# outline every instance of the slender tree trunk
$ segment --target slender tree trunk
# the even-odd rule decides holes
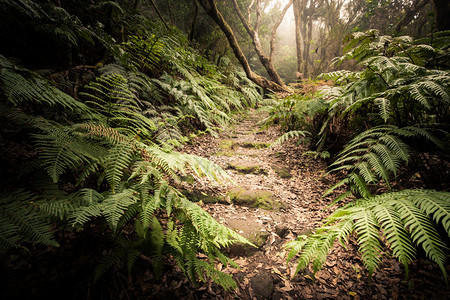
[[[305,43],[304,52],[304,58],[305,56],[304,63],[305,61],[304,76],[306,77],[310,77],[309,66],[313,63],[311,62],[310,47],[312,39],[312,15],[308,15],[307,32],[307,38]]]
[[[303,14],[304,9],[305,11],[306,5],[306,0],[296,0],[294,1],[294,5],[295,31],[296,44],[297,64],[297,76],[295,76],[299,79],[303,79],[302,66],[303,66],[302,43],[302,36],[301,29]]]
[[[156,12],[158,16],[168,30],[170,30],[170,28],[166,21],[164,19],[162,15],[156,5],[154,1],[155,0],[150,0],[150,2],[152,6]]]
[[[133,9],[135,12],[139,3],[139,0],[135,0],[133,4]]]
[[[284,8],[279,18],[272,29],[272,31],[270,43],[270,54],[269,59],[272,63],[275,50],[275,42],[276,32],[278,28],[282,22],[287,11],[292,4],[293,4],[294,0],[290,0],[289,2]]]
[[[255,0],[252,0],[252,1],[248,7],[247,12],[248,17],[247,22],[249,24],[251,24],[251,10],[255,2]]]
[[[433,4],[435,17],[435,25],[437,30],[439,31],[450,30],[450,1],[448,0],[433,0]]]
[[[241,21],[249,35],[251,36],[255,50],[261,63],[267,71],[271,80],[283,87],[285,87],[285,84],[277,72],[271,61],[264,53],[259,37],[259,33],[258,33],[261,20],[261,0],[257,0],[257,17],[254,28],[252,29],[245,19],[238,5],[237,0],[233,0],[234,5],[237,13]]]
[[[174,17],[173,14],[170,2],[170,0],[167,0],[167,6],[170,18],[171,23],[174,25],[175,25]]]
[[[188,40],[191,42],[192,42],[195,32],[195,30],[197,22],[198,16],[198,12],[199,8],[197,0],[193,0],[194,10],[193,15],[193,19],[192,19],[190,31],[188,36]]]
[[[407,9],[402,19],[397,23],[396,28],[396,33],[400,32],[402,28],[408,24],[416,16],[417,12],[427,5],[429,2],[429,0],[419,0],[414,3],[413,4],[411,8]]]
[[[221,29],[225,35],[236,57],[242,66],[248,78],[258,85],[264,88],[269,89],[276,91],[284,91],[284,88],[278,84],[254,73],[251,69],[249,64],[244,54],[240,48],[235,36],[231,28],[228,24],[224,19],[222,15],[219,11],[214,0],[199,0],[200,4],[207,13],[216,23]]]

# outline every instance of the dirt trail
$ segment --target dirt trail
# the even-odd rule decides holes
[[[225,272],[233,274],[238,284],[238,290],[234,293],[226,293],[208,283],[199,288],[186,298],[245,299],[354,299],[363,298],[378,299],[417,298],[438,295],[443,277],[429,265],[425,267],[430,280],[424,290],[414,289],[415,285],[423,288],[423,275],[418,274],[418,278],[405,281],[403,267],[393,259],[384,258],[380,266],[380,271],[375,274],[371,285],[359,255],[353,242],[346,251],[340,246],[335,246],[327,261],[325,268],[314,276],[310,269],[290,280],[295,271],[295,264],[287,266],[284,246],[299,235],[307,234],[323,220],[330,212],[325,209],[331,199],[322,199],[321,195],[336,180],[329,175],[323,176],[326,163],[302,154],[302,148],[291,141],[280,146],[266,147],[281,135],[276,126],[260,132],[258,122],[264,118],[264,113],[252,111],[240,117],[238,123],[221,133],[218,139],[207,135],[198,139],[192,144],[185,147],[182,151],[204,157],[218,164],[227,172],[234,182],[221,185],[201,180],[191,181],[185,185],[188,195],[199,200],[200,205],[218,221],[235,230],[256,244],[258,248],[235,246],[228,249],[228,254],[239,265],[240,269],[226,268]],[[425,268],[414,264],[410,268]]]

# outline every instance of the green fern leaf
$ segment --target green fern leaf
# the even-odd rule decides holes
[[[130,140],[129,142],[121,143],[117,145],[110,149],[108,155],[106,159],[106,177],[114,193],[117,186],[118,186],[122,179],[125,169],[128,168],[132,160],[133,153],[134,148],[132,143]]]
[[[117,225],[127,209],[130,205],[137,203],[138,199],[137,200],[136,192],[132,190],[126,190],[107,196],[103,201],[103,212],[110,227],[114,231],[116,231]]]
[[[370,277],[378,265],[380,260],[379,255],[381,250],[379,242],[379,236],[377,228],[377,223],[371,211],[364,210],[352,216],[356,219],[355,225],[355,229],[357,233],[358,237],[359,250],[361,253],[363,261],[365,266],[369,272]]]

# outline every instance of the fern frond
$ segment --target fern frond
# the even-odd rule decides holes
[[[59,106],[64,109],[77,112],[85,118],[90,119],[97,119],[96,115],[89,107],[56,88],[42,78],[30,71],[12,65],[12,62],[10,67],[2,67],[0,70],[0,84],[3,89],[8,101],[16,105],[23,102],[38,103],[56,107]],[[7,60],[7,59],[0,55],[0,60]]]
[[[447,247],[438,234],[436,228],[436,224],[442,224],[446,232],[450,235],[449,227],[450,209],[449,203],[450,193],[430,190],[403,190],[357,200],[337,210],[327,218],[327,222],[312,235],[300,244],[296,243],[289,244],[290,249],[296,249],[288,255],[289,260],[300,251],[297,270],[305,269],[310,261],[315,266],[320,266],[329,250],[328,245],[332,245],[331,241],[337,239],[343,242],[355,231],[358,237],[359,251],[362,255],[363,262],[371,275],[378,266],[380,261],[381,246],[379,240],[381,234],[385,237],[394,256],[405,265],[406,271],[408,265],[415,257],[416,253],[414,246],[422,248],[428,257],[440,267],[445,278],[446,274],[444,266],[446,258],[444,251]],[[321,259],[315,262],[317,258]]]
[[[48,132],[33,135],[36,140],[36,146],[42,153],[40,157],[43,165],[54,182],[58,181],[60,175],[70,168],[76,168],[84,164],[88,164],[97,162],[99,157],[105,154],[105,149],[102,147],[79,136],[69,127],[61,127],[56,124]]]
[[[165,236],[161,225],[156,217],[152,217],[150,225],[151,229],[150,240],[153,246],[153,250],[154,254],[152,256],[152,262],[155,272],[156,276],[160,276],[162,272],[163,268],[163,252],[164,240]]]
[[[124,247],[119,247],[111,251],[107,255],[102,258],[100,262],[96,267],[94,271],[93,276],[94,282],[98,281],[102,276],[104,274],[110,269],[127,256],[129,249]]]
[[[381,251],[380,246],[379,239],[379,235],[377,227],[378,225],[375,218],[370,210],[364,210],[355,214],[354,218],[356,219],[355,225],[355,229],[357,233],[358,237],[359,251],[361,253],[363,261],[365,266],[369,272],[369,276],[371,276],[373,272],[379,264],[379,252]]]
[[[21,243],[36,243],[51,246],[60,246],[53,238],[50,225],[43,215],[37,211],[33,204],[36,199],[36,196],[24,190],[17,190],[5,194],[0,194],[0,252],[4,252],[10,248],[22,247]]]
[[[310,134],[309,132],[305,131],[295,130],[297,131],[289,131],[285,133],[274,142],[271,144],[271,148],[272,147],[276,145],[279,145],[283,143],[289,139],[294,138],[301,138],[305,137]]]
[[[425,250],[426,254],[432,261],[436,262],[443,272],[444,274],[445,272],[444,262],[447,260],[443,250],[446,247],[440,238],[435,228],[430,221],[429,217],[418,209],[415,205],[408,200],[404,199],[398,199],[394,205],[400,214],[403,221],[410,233],[412,241],[421,246]]]
[[[387,120],[388,121],[390,113],[390,102],[388,99],[384,98],[377,98],[373,101],[379,106],[380,111],[380,115],[386,124]]]
[[[110,149],[106,158],[106,178],[112,189],[113,193],[115,193],[116,188],[120,183],[124,174],[124,170],[130,166],[134,152],[132,141],[128,141],[119,144]]]
[[[110,227],[114,231],[116,231],[117,225],[127,209],[133,204],[137,203],[138,199],[134,190],[124,190],[120,192],[106,196],[102,203],[102,213],[105,217]]]
[[[79,203],[75,204],[72,204],[72,209],[68,217],[70,221],[69,224],[73,227],[82,226],[89,221],[94,217],[98,217],[102,215],[103,211],[103,206],[102,202],[104,197],[96,191],[91,189],[83,189],[79,191],[79,192],[72,196],[75,201]]]
[[[381,204],[374,207],[373,212],[375,217],[384,231],[386,238],[389,243],[394,255],[405,267],[406,275],[408,275],[408,263],[414,259],[415,255],[415,250],[413,245],[408,237],[408,233],[404,227],[399,213],[392,207],[392,203],[389,202],[385,205]]]

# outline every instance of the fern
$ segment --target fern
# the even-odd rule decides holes
[[[32,135],[36,141],[37,148],[42,152],[41,157],[42,164],[46,169],[49,175],[55,183],[58,181],[60,176],[69,168],[77,168],[85,164],[97,163],[99,158],[106,153],[104,148],[86,140],[76,134],[71,127],[59,127],[55,124],[51,130],[45,133],[37,134]]]
[[[45,79],[30,71],[19,67],[15,65],[10,61],[1,55],[0,56],[0,85],[8,101],[15,105],[25,102],[36,103],[57,107],[67,110],[74,111],[80,116],[82,116],[87,119],[95,119],[97,115],[84,104],[78,101],[49,84]]]
[[[274,142],[271,144],[271,148],[272,147],[276,145],[279,145],[283,143],[289,139],[296,138],[303,138],[310,133],[306,131],[289,131],[285,133]]]
[[[54,240],[50,225],[46,219],[39,212],[33,204],[37,197],[29,192],[22,190],[17,191],[5,194],[0,194],[0,252],[3,252],[12,247],[19,248],[23,242],[30,243],[37,243],[52,246],[59,246],[59,244]]]
[[[294,242],[288,245],[290,250],[289,259],[300,253],[297,270],[305,269],[309,262],[316,260],[324,261],[335,240],[346,240],[348,236],[355,232],[364,264],[371,275],[378,266],[380,261],[381,249],[379,238],[380,234],[384,235],[395,257],[404,264],[407,273],[407,266],[416,256],[414,247],[421,247],[425,252],[428,258],[437,264],[441,269],[444,277],[446,278],[446,273],[444,265],[446,258],[444,251],[446,247],[435,228],[440,223],[435,223],[431,220],[440,220],[445,230],[449,235],[448,224],[450,217],[450,194],[446,192],[439,192],[431,190],[405,190],[357,200],[337,210],[327,218],[326,224],[299,246],[299,242]]]
[[[128,168],[132,160],[132,156],[134,151],[132,141],[127,141],[119,144],[110,149],[106,158],[106,167],[105,174],[114,194],[116,188],[122,180],[124,169]]]
[[[408,162],[410,148],[395,135],[396,127],[384,126],[379,127],[375,127],[360,134],[351,141],[338,156],[334,163],[330,165],[331,170],[328,172],[334,172],[345,169],[350,174],[360,174],[363,181],[356,179],[360,177],[353,176],[353,183],[361,189],[366,190],[365,183],[375,183],[382,179],[389,185],[390,174],[396,174],[401,162]],[[327,194],[335,188],[327,191]]]

